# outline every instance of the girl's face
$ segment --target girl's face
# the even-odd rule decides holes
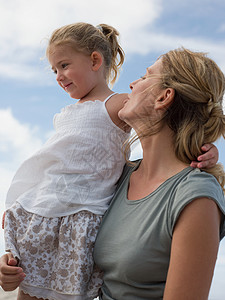
[[[79,52],[77,52],[69,46],[63,45],[65,46],[55,46],[52,50],[49,56],[49,61],[56,75],[56,79],[58,83],[72,98],[77,99],[81,99],[88,95],[92,90],[96,84],[95,79],[95,73],[92,69],[92,63],[91,56],[89,56]]]
[[[161,97],[162,91],[159,87],[160,81],[161,68],[162,63],[159,58],[152,66],[148,67],[144,76],[130,84],[131,92],[128,96],[124,103],[124,107],[120,110],[118,114],[121,119],[134,128],[134,122],[139,121],[146,117],[153,116],[155,112],[154,111],[155,101]]]

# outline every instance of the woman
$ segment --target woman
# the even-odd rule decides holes
[[[101,291],[100,299],[129,299],[200,300],[207,299],[211,283],[220,240],[225,234],[225,204],[223,190],[225,177],[222,167],[218,165],[209,171],[212,175],[190,167],[189,163],[198,156],[203,142],[211,143],[221,136],[225,137],[225,117],[222,110],[222,102],[225,86],[224,76],[216,64],[202,53],[194,53],[185,49],[178,49],[161,56],[154,65],[148,68],[144,76],[131,84],[131,92],[124,106],[119,113],[119,117],[129,125],[134,128],[141,142],[143,150],[143,159],[134,165],[126,168],[113,201],[104,219],[96,240],[94,256],[96,264],[104,271],[104,281]]]
[[[189,166],[190,162],[198,157],[201,152],[199,147],[205,142],[213,142],[222,135],[225,136],[225,118],[222,111],[222,101],[225,85],[223,74],[213,62],[200,53],[193,53],[183,48],[165,54],[152,66],[148,68],[145,76],[131,84],[132,91],[119,114],[120,118],[134,128],[141,141],[143,150],[143,159],[133,166],[127,165],[122,176],[113,202],[104,219],[96,241],[95,250],[95,261],[104,272],[104,281],[101,291],[101,299],[153,299],[180,300],[207,299],[218,249],[219,241],[225,234],[224,224],[225,206],[222,188],[224,184],[224,171],[218,166],[211,170],[211,175]],[[7,267],[8,256],[4,256],[1,261],[1,282],[5,289],[13,290],[24,276],[20,268]]]

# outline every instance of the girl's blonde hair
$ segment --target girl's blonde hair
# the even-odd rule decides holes
[[[76,51],[84,53],[90,56],[95,50],[101,53],[104,59],[105,68],[106,74],[106,79],[108,83],[114,84],[119,74],[119,70],[124,62],[125,55],[123,50],[119,44],[118,40],[119,34],[117,30],[113,27],[106,24],[100,24],[96,27],[92,25],[87,23],[81,22],[67,25],[55,30],[52,34],[50,38],[48,46],[46,50],[46,54],[48,58],[51,54],[52,49],[56,46],[61,45],[68,45],[72,47]]]
[[[223,73],[214,61],[207,57],[206,53],[194,52],[184,48],[180,48],[168,52],[160,57],[162,61],[162,66],[160,78],[160,86],[162,89],[171,88],[175,90],[175,97],[173,102],[167,109],[164,114],[163,118],[142,134],[140,138],[149,136],[159,131],[162,125],[166,123],[170,127],[174,133],[174,145],[177,158],[185,163],[189,163],[197,158],[201,153],[201,146],[206,143],[212,143],[221,137],[225,138],[225,116],[223,112],[223,107],[222,103],[225,90],[225,78]],[[203,170],[214,175],[224,190],[225,180],[225,174],[221,164],[217,164],[215,167]]]

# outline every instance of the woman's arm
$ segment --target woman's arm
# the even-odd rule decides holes
[[[0,258],[0,285],[3,289],[5,291],[12,291],[16,289],[23,280],[25,278],[25,274],[23,272],[22,268],[15,266],[17,265],[17,261],[13,258],[12,254],[9,253],[4,255]]]
[[[206,152],[197,158],[198,160],[191,163],[191,166],[197,168],[210,168],[216,165],[217,161],[218,161],[219,155],[218,150],[216,146],[212,144],[206,144],[201,147],[201,148],[203,152]]]
[[[193,201],[183,210],[175,226],[172,241],[170,264],[168,272],[164,296],[163,300],[191,300],[195,299],[202,300],[207,300],[210,288],[217,256],[219,244],[220,212],[215,202],[207,198],[201,198]]]

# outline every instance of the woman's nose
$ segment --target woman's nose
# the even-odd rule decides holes
[[[131,83],[130,84],[129,86],[131,90],[132,90],[134,86],[139,80],[138,78],[137,80],[136,80]]]

